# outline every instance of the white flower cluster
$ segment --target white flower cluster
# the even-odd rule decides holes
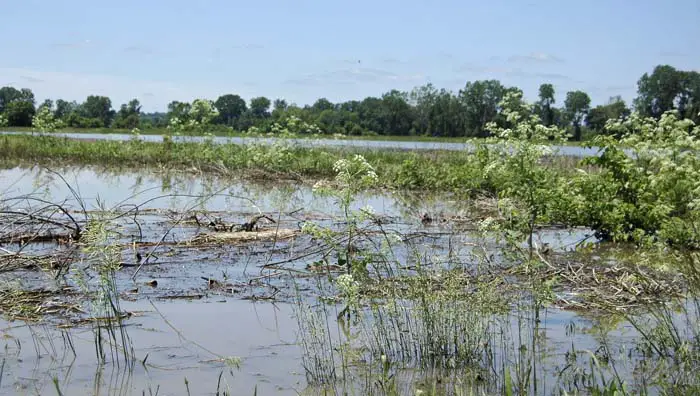
[[[305,122],[296,116],[292,115],[286,118],[280,123],[274,123],[269,130],[274,134],[278,135],[311,134],[321,134],[324,132],[315,124]]]
[[[41,132],[52,132],[61,127],[61,121],[55,119],[53,114],[49,107],[42,106],[38,112],[33,116],[32,120],[32,124],[33,128]],[[0,119],[0,126],[4,121]]]
[[[341,274],[336,280],[336,284],[341,294],[345,296],[349,301],[350,305],[356,303],[359,299],[360,284],[354,279],[352,275],[348,274]]]

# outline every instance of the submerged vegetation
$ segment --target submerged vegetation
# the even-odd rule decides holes
[[[35,115],[36,136],[1,136],[0,147],[3,161],[45,164],[85,164],[238,176],[290,179],[308,187],[330,214],[322,216],[289,207],[243,214],[214,214],[202,209],[205,202],[221,193],[212,191],[181,211],[148,212],[139,204],[126,203],[93,211],[31,196],[3,197],[0,212],[6,226],[1,234],[0,272],[6,273],[41,268],[61,286],[71,286],[71,296],[57,288],[50,292],[8,283],[3,287],[0,312],[8,318],[31,321],[53,316],[67,317],[71,326],[91,325],[98,364],[147,365],[147,356],[137,356],[126,324],[134,319],[119,303],[127,296],[138,298],[145,288],[158,288],[158,280],[139,278],[144,272],[153,277],[170,270],[158,261],[159,255],[194,268],[196,262],[226,261],[226,270],[244,266],[236,277],[203,275],[200,289],[217,296],[290,303],[295,313],[301,362],[309,392],[331,394],[673,394],[698,392],[700,385],[698,328],[700,244],[700,127],[674,110],[655,118],[635,114],[605,123],[605,134],[593,142],[601,151],[590,158],[562,158],[552,144],[569,138],[568,129],[543,121],[518,91],[510,91],[499,104],[499,120],[484,125],[492,137],[476,144],[472,152],[423,152],[311,149],[297,147],[288,142],[247,145],[181,142],[175,137],[195,128],[207,137],[206,123],[217,114],[205,101],[194,106],[198,115],[185,122],[175,118],[163,143],[147,143],[135,138],[126,142],[78,141],[48,135],[56,126],[46,110]],[[382,190],[454,193],[453,198],[478,203],[464,221],[423,212],[416,220],[389,218],[370,205],[359,206],[358,196]],[[566,248],[542,236],[554,229],[587,231]],[[564,310],[576,312],[590,324],[551,322],[550,314]],[[280,134],[315,126],[295,120],[277,125]],[[208,351],[217,362],[229,369],[247,362]],[[594,345],[576,345],[583,330],[594,338]],[[618,343],[624,325],[632,330],[632,337]],[[60,298],[53,311],[44,309],[49,298]],[[50,244],[48,252],[29,249],[41,242]],[[174,298],[202,298],[203,293],[168,296]],[[553,351],[552,339],[565,346]],[[253,259],[259,272],[248,271]]]

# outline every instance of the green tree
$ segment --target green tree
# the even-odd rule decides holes
[[[498,112],[499,104],[503,98],[505,89],[501,83],[497,80],[485,80],[483,81],[468,82],[463,89],[459,91],[459,98],[464,109],[464,125],[469,136],[475,136],[484,137],[490,133],[485,129],[487,122],[494,121]]]
[[[598,133],[604,133],[606,124],[610,120],[626,119],[631,113],[625,102],[620,96],[609,98],[608,104],[597,106],[591,109],[586,116],[586,125]]]
[[[273,105],[273,111],[275,110],[282,111],[282,112],[286,111],[289,106],[286,100],[282,99],[275,99]]]
[[[233,125],[236,120],[247,110],[247,106],[245,100],[238,95],[232,94],[227,94],[219,97],[214,103],[215,107],[219,114],[218,120],[222,123],[228,125]]]
[[[7,107],[11,103],[20,101],[30,103],[33,108],[35,104],[35,98],[33,93],[30,89],[22,88],[20,91],[13,87],[8,86],[0,88],[0,113],[5,112]]]
[[[140,119],[141,107],[140,103],[137,99],[133,99],[127,104],[122,104],[119,111],[118,111],[114,120],[113,126],[116,128],[129,129],[138,128],[140,125]]]
[[[388,135],[403,136],[409,135],[412,128],[414,116],[413,108],[408,104],[408,94],[397,90],[393,90],[382,95],[382,116],[385,130],[381,131]]]
[[[674,109],[676,100],[680,94],[682,89],[682,76],[680,72],[670,65],[657,65],[651,74],[645,73],[638,81],[638,95],[634,102],[635,109],[642,115],[658,118],[665,112]]]
[[[334,110],[335,107],[334,104],[327,99],[325,98],[318,98],[312,106],[312,110],[316,113],[320,113],[327,110]]]
[[[177,101],[173,101],[168,104],[168,109],[167,116],[168,120],[176,118],[185,122],[188,118],[191,107],[191,103]]]
[[[360,126],[366,131],[379,134],[387,130],[386,121],[384,117],[384,113],[382,108],[383,104],[382,99],[375,97],[366,97],[363,101],[359,103],[356,110],[358,114],[360,122]]]
[[[677,108],[681,116],[681,117],[693,120],[696,124],[700,124],[700,73],[693,71],[681,72],[681,92],[678,99]]]
[[[572,125],[574,129],[574,138],[577,142],[581,140],[581,123],[590,108],[590,98],[587,93],[580,91],[571,91],[573,92],[568,92],[565,101],[565,114],[566,118]]]
[[[550,126],[554,124],[555,116],[553,106],[555,103],[555,90],[552,84],[541,84],[539,88],[539,100],[536,105],[536,111],[545,126]]]
[[[21,95],[20,91],[13,87],[7,86],[0,88],[0,113],[5,112],[7,105],[12,102],[20,99]]]
[[[638,95],[634,102],[635,109],[641,114],[659,119],[666,111],[677,109],[681,117],[700,121],[700,78],[700,73],[693,71],[681,71],[669,65],[657,65],[651,74],[646,73],[638,80]]]
[[[414,124],[413,126],[414,134],[421,135],[433,135],[433,131],[430,130],[430,119],[432,108],[435,104],[438,91],[431,82],[426,85],[414,88],[409,95],[410,103],[414,108]]]
[[[429,129],[432,136],[443,136],[456,137],[465,135],[464,116],[465,109],[463,104],[460,99],[447,90],[441,89],[435,97],[434,102],[430,109],[429,116]]]
[[[67,117],[71,112],[76,111],[79,106],[75,101],[71,102],[66,101],[61,99],[57,99],[55,104],[56,108],[54,114],[55,117],[59,119],[63,119]]]
[[[12,101],[5,106],[5,113],[7,120],[9,126],[22,127],[28,127],[32,125],[32,119],[34,116],[36,111],[33,103],[22,100],[17,101]]]
[[[109,127],[115,114],[114,110],[113,110],[110,98],[103,96],[89,95],[82,106],[82,110],[87,118],[100,120],[101,127]]]
[[[287,112],[289,105],[286,100],[282,99],[275,99],[273,103],[272,118],[275,120],[280,120],[284,117]]]
[[[269,99],[265,97],[257,97],[250,100],[250,111],[253,116],[257,118],[265,118],[270,115],[269,111],[271,103]]]
[[[49,109],[49,111],[53,112],[54,104],[52,100],[50,99],[45,99],[42,103],[42,104],[38,106],[37,111],[39,111],[45,108]]]

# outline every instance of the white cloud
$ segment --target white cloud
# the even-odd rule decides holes
[[[551,54],[540,52],[533,52],[525,55],[513,55],[508,58],[509,62],[543,62],[560,63],[564,60]]]
[[[387,70],[370,68],[356,67],[358,68],[350,68],[318,73],[311,73],[299,78],[288,79],[285,83],[300,85],[317,85],[340,84],[375,83],[385,81],[420,81],[424,79],[423,74],[409,74],[401,75]]]
[[[560,73],[550,72],[538,72],[526,71],[518,68],[491,66],[477,65],[472,63],[468,63],[454,69],[458,73],[465,73],[481,75],[500,75],[525,78],[534,78],[550,80],[571,80],[571,77]]]

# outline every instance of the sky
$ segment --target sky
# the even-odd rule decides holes
[[[216,99],[220,94],[237,93],[247,100],[256,96],[286,99],[289,103],[310,104],[322,96],[334,102],[378,96],[392,89],[407,91],[428,83],[457,92],[467,81],[497,79],[507,86],[520,86],[528,99],[535,100],[540,83],[553,83],[561,105],[568,90],[586,90],[595,105],[605,103],[611,96],[620,95],[629,102],[636,96],[636,80],[659,64],[669,64],[681,70],[700,70],[700,0],[590,0],[582,2],[539,0],[432,0],[357,0],[353,1],[269,0],[260,3],[252,0],[86,1],[0,0],[0,85],[32,89],[40,102],[45,98],[84,101],[89,94],[110,96],[115,108],[135,97],[141,101],[144,111],[164,111],[171,100],[190,101],[196,98]]]

